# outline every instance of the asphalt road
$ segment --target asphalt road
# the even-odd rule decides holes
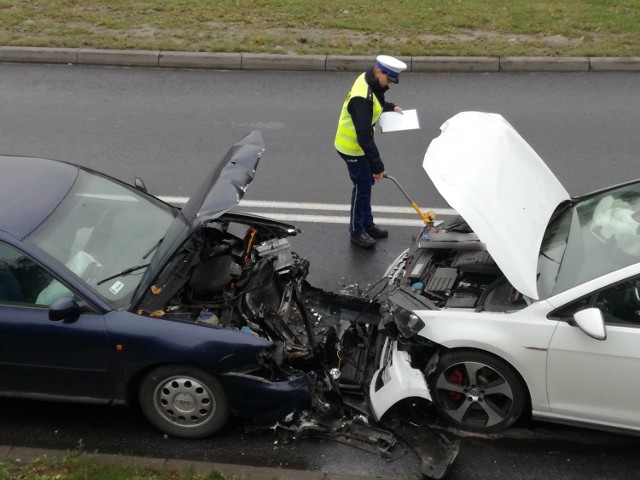
[[[310,213],[294,207],[304,202],[347,206],[351,189],[344,165],[333,150],[333,136],[339,110],[355,73],[185,70],[54,65],[0,64],[0,153],[52,157],[96,168],[129,182],[140,175],[154,194],[187,197],[195,189],[203,172],[236,141],[255,128],[263,132],[267,148],[255,179],[244,200],[289,202],[295,206],[284,210],[285,214]],[[378,144],[388,172],[398,179],[408,193],[423,208],[448,207],[420,168],[425,150],[443,122],[462,110],[494,111],[503,114],[542,157],[573,196],[638,177],[640,89],[637,72],[582,73],[404,74],[399,85],[393,85],[386,98],[406,108],[417,108],[422,127],[418,130],[378,135]],[[342,281],[367,285],[376,280],[394,255],[406,246],[416,228],[400,227],[370,255],[350,249],[345,224],[296,221],[306,232],[295,244],[298,251],[312,261],[311,280],[322,287],[333,289]],[[374,188],[373,205],[407,207],[406,200],[392,182],[385,180]],[[284,211],[277,208],[260,210],[265,214]]]
[[[285,442],[280,434],[270,430],[255,432],[251,423],[235,420],[217,436],[201,440],[186,440],[169,438],[154,430],[136,409],[50,404],[26,401],[0,400],[0,444],[19,446],[71,450],[78,448],[91,452],[164,458],[316,471],[340,475],[358,475],[403,480],[420,478],[418,459],[411,450],[400,447],[393,452],[401,455],[406,449],[406,454],[395,461],[386,461],[378,455],[330,440],[311,438]],[[447,474],[446,480],[538,480],[542,479],[577,480],[625,480],[636,478],[640,463],[637,452],[640,447],[640,438],[535,422],[521,422],[518,426],[496,436],[468,436],[453,432],[444,432],[451,440],[459,442],[459,454]]]
[[[353,73],[212,71],[0,64],[0,153],[52,157],[86,165],[128,181],[141,175],[153,194],[188,197],[212,159],[220,158],[231,144],[254,128],[262,130],[268,148],[245,200],[289,202],[294,206],[261,208],[260,212],[296,215],[311,213],[295,206],[313,202],[332,206],[312,212],[345,216],[330,209],[348,202],[350,187],[346,172],[331,145],[339,108],[354,77]],[[447,208],[420,167],[426,147],[445,120],[463,109],[501,112],[549,165],[570,193],[578,195],[638,176],[640,89],[637,73],[405,74],[387,97],[406,108],[418,108],[422,130],[377,136],[387,169],[423,208]],[[390,464],[372,454],[327,441],[305,440],[282,446],[272,434],[246,434],[242,423],[233,423],[223,436],[196,442],[164,438],[148,426],[135,411],[0,400],[0,437],[2,443],[72,449],[81,441],[88,451],[144,455],[169,455],[192,459],[248,463],[411,479],[417,470],[417,459],[410,453]],[[461,437],[461,451],[448,479],[540,478],[621,479],[634,478],[640,465],[637,438],[528,422],[496,438]],[[298,223],[305,234],[293,240],[295,250],[311,260],[311,282],[333,290],[356,284],[363,289],[377,280],[385,267],[409,242],[415,226],[393,226],[391,238],[381,242],[372,253],[350,247],[345,224],[308,217]],[[375,187],[374,205],[406,207],[405,198],[387,180]],[[381,213],[377,218],[395,218],[400,215]]]
[[[0,100],[4,109],[0,122],[1,152],[56,157],[98,168],[127,181],[141,174],[153,191],[167,195],[189,195],[210,158],[218,158],[232,143],[253,129],[261,129],[268,147],[257,178],[246,196],[251,199],[340,203],[346,203],[349,184],[344,167],[333,150],[333,135],[340,107],[355,75],[351,73],[317,72],[218,71],[0,64]],[[636,72],[583,73],[405,74],[399,85],[393,85],[386,98],[406,108],[417,108],[422,126],[421,130],[378,135],[378,143],[388,171],[402,181],[420,205],[445,206],[422,171],[421,164],[425,149],[446,119],[463,110],[493,111],[503,114],[548,164],[571,194],[580,194],[636,176],[637,154],[640,144],[637,127],[640,104],[640,83]],[[381,184],[375,193],[375,203],[382,205],[404,205],[404,200],[393,186]]]

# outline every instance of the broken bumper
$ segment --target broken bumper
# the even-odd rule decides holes
[[[387,338],[384,344],[379,368],[374,374],[369,389],[369,395],[372,412],[376,420],[380,420],[386,411],[400,400],[412,397],[418,397],[431,401],[432,398],[421,370],[411,367],[411,360],[408,352],[398,350],[396,341]]]
[[[292,412],[306,409],[310,403],[316,380],[316,375],[312,372],[306,374],[300,374],[283,381],[270,381],[258,376],[232,373],[221,375],[221,380],[229,397],[229,402],[232,410],[239,416],[266,421],[274,421],[282,418]]]

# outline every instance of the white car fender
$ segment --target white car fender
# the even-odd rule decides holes
[[[532,402],[536,409],[543,411],[549,410],[546,385],[546,363],[548,346],[558,321],[546,319],[546,315],[552,308],[547,302],[541,301],[533,304],[522,310],[510,313],[496,312],[478,312],[452,309],[421,311],[414,312],[424,321],[425,326],[418,334],[448,349],[465,348],[479,349],[495,355],[510,364],[523,379],[532,395]]]

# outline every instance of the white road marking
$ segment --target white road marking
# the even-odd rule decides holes
[[[347,204],[335,204],[319,203],[272,201],[248,200],[242,200],[237,208],[244,212],[268,217],[277,220],[288,222],[301,222],[345,224],[349,224],[349,217],[344,215],[316,214],[299,213],[299,211],[312,210],[320,212],[348,212],[351,207]],[[418,226],[423,224],[416,211],[411,206],[390,206],[372,205],[373,213],[390,214],[396,214],[408,218],[375,216],[376,224],[394,226]],[[422,212],[432,210],[436,217],[455,215],[455,210],[451,209],[421,207]],[[159,196],[164,201],[173,205],[182,206],[188,201],[189,197]],[[258,209],[265,209],[264,212]]]
[[[242,210],[243,212],[261,216],[266,216],[272,219],[287,222],[329,223],[330,224],[349,224],[350,218],[346,216],[313,215],[295,214],[290,214],[268,213],[267,215],[263,212],[247,211]],[[375,217],[375,223],[379,225],[402,226],[418,226],[424,223],[416,215],[416,220],[406,219]]]

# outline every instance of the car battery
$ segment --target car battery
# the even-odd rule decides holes
[[[293,264],[293,258],[291,252],[291,246],[287,239],[273,239],[261,243],[255,247],[259,255],[263,258],[276,257],[274,264],[274,270],[279,271],[291,267]]]
[[[410,262],[408,266],[409,270],[407,278],[410,282],[416,281],[421,279],[428,266],[430,265],[434,252],[430,250],[423,249],[419,249],[414,255]]]

